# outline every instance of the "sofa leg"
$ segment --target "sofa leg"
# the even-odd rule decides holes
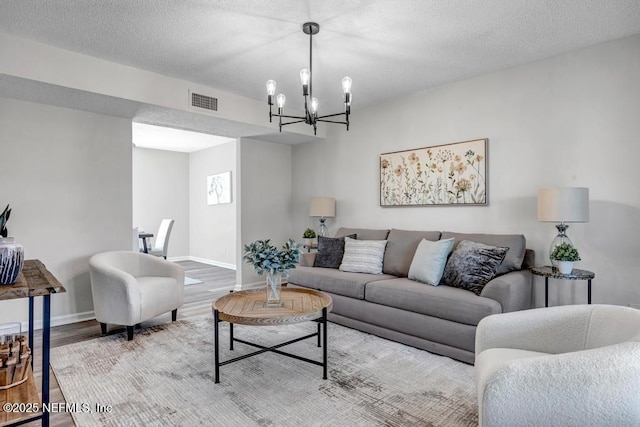
[[[107,334],[107,325],[108,324],[100,322],[101,329],[101,333],[103,336]]]
[[[173,322],[175,322],[177,319],[177,313],[178,309],[174,309],[174,311],[173,309],[171,313],[172,321]]]
[[[134,331],[134,326],[127,326],[127,340],[130,341],[133,339]]]

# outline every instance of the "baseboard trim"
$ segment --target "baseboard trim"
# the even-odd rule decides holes
[[[92,320],[96,319],[94,311],[89,311],[87,312],[70,314],[66,315],[56,316],[51,317],[51,327],[60,326],[75,323]],[[34,330],[38,330],[42,329],[43,325],[43,319],[34,319]],[[21,325],[22,331],[28,331],[28,321],[20,321]]]
[[[250,289],[254,289],[266,286],[266,282],[262,281],[264,282],[257,282],[246,284],[236,284],[234,290],[234,291],[238,291]]]
[[[187,256],[185,260],[188,260],[210,265],[229,269],[236,270],[236,265],[226,263],[213,260],[206,259],[198,257],[191,256]]]

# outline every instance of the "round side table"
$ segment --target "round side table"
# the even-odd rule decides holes
[[[545,278],[545,307],[548,307],[548,282],[549,278],[565,280],[587,280],[588,284],[588,304],[591,304],[591,291],[592,279],[596,276],[593,272],[574,268],[570,274],[561,274],[556,267],[550,266],[536,266],[530,268],[531,273]]]

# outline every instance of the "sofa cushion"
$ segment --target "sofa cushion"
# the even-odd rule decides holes
[[[371,302],[465,324],[476,325],[480,320],[488,315],[502,312],[500,304],[496,301],[488,298],[480,297],[469,291],[442,285],[437,287],[429,286],[404,278],[395,278],[395,279],[375,281],[366,285],[365,300]]]
[[[466,289],[480,295],[485,285],[496,276],[496,272],[500,264],[506,255],[508,248],[491,246],[480,243],[463,240],[458,246],[452,254],[447,263],[442,280],[446,285]]]
[[[316,267],[333,268],[337,269],[341,264],[344,252],[344,237],[336,238],[331,238],[322,236],[318,236],[318,249],[313,266]],[[356,234],[353,234],[348,237],[356,238]]]
[[[521,270],[525,255],[526,247],[526,240],[524,236],[520,234],[469,234],[444,231],[440,239],[454,238],[456,239],[453,250],[454,252],[461,241],[466,240],[481,243],[492,246],[505,247],[509,248],[507,254],[497,270],[497,275],[501,275],[511,271]]]
[[[357,240],[386,240],[390,230],[382,229],[372,229],[350,228],[346,228],[342,227],[336,232],[335,237],[343,237],[348,236],[352,234],[357,234]]]
[[[382,274],[382,264],[387,240],[356,240],[345,236],[345,247],[343,259],[339,269],[342,271],[375,274]]]
[[[433,286],[438,286],[442,277],[448,257],[453,247],[454,238],[436,241],[436,242],[424,239],[420,242],[414,256],[410,266],[408,278],[414,280]]]
[[[407,277],[412,260],[419,243],[424,239],[435,241],[440,239],[440,231],[419,231],[392,229],[389,233],[387,239],[388,243],[386,249],[383,264],[383,272],[387,274],[391,274],[402,277]]]
[[[371,282],[394,278],[394,276],[382,274],[380,275],[375,275],[363,273],[343,272],[339,270],[326,268],[310,267],[299,267],[289,270],[288,282],[293,284],[302,286],[348,297],[360,299],[364,299],[365,293],[365,285]]]

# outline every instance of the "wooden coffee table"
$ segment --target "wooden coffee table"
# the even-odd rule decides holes
[[[323,379],[327,379],[327,313],[332,309],[332,297],[323,292],[309,289],[295,288],[282,288],[281,293],[282,307],[266,307],[266,291],[262,289],[248,290],[230,293],[213,302],[214,323],[215,383],[219,383],[219,367],[228,364],[267,352],[271,352],[303,361],[323,367]],[[307,335],[273,346],[269,347],[235,338],[233,328],[234,324],[257,326],[273,326],[300,323],[307,321],[316,321],[318,325],[317,332]],[[221,362],[219,358],[219,324],[222,320],[229,322],[230,350],[234,350],[233,343],[238,342],[258,348],[261,350]],[[318,347],[323,347],[323,355],[322,362],[285,352],[278,349],[287,345],[307,339],[318,336]]]

